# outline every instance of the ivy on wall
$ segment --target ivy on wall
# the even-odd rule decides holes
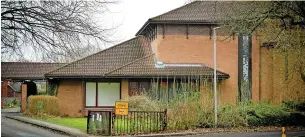
[[[58,91],[59,83],[56,81],[48,81],[48,85],[47,89],[48,87],[47,94],[53,96],[57,96],[58,95]]]

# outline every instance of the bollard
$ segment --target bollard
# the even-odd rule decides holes
[[[285,128],[286,127],[282,127],[282,137],[286,137],[285,131],[286,133]]]

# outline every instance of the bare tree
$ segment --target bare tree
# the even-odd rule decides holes
[[[97,47],[105,42],[112,42],[110,38],[112,31],[116,27],[108,27],[97,24],[100,19],[98,15],[102,15],[108,10],[107,5],[116,3],[117,1],[112,0],[90,1],[12,1],[6,0],[1,2],[1,53],[5,56],[13,54],[21,56],[30,49],[34,50],[36,54],[40,53],[41,57],[46,59],[51,59],[58,55],[60,58],[69,57],[72,59],[88,54],[89,48],[93,48],[95,52]]]
[[[296,61],[293,65],[294,67],[294,71],[300,72],[302,78],[305,83],[305,30],[305,1],[273,1],[263,2],[253,1],[251,2],[236,2],[234,6],[235,8],[232,15],[223,24],[230,27],[232,33],[244,33],[251,34],[255,33],[260,35],[260,37],[264,42],[269,43],[273,43],[274,47],[274,51],[281,54],[286,54],[290,53],[296,56]]]

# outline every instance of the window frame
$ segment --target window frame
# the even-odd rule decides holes
[[[98,83],[118,83],[120,84],[119,93],[119,97],[120,101],[122,99],[121,96],[122,92],[121,94],[122,90],[121,89],[122,85],[121,81],[88,81],[84,81],[84,92],[85,90],[84,94],[85,98],[84,96],[84,104],[85,108],[112,108],[116,106],[98,106]],[[87,82],[90,83],[95,83],[96,88],[95,101],[95,106],[87,106],[86,101],[86,92],[87,94],[86,88],[86,84]]]

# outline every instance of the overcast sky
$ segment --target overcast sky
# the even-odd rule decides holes
[[[105,45],[101,45],[100,49],[103,49],[125,41],[134,37],[136,33],[144,24],[148,19],[159,15],[171,10],[179,7],[184,5],[187,0],[119,0],[120,2],[116,4],[110,5],[107,7],[111,11],[97,16],[103,16],[100,18],[96,18],[97,23],[103,25],[101,26],[106,26],[110,27],[117,26],[117,30],[113,34],[110,39],[116,41]],[[38,61],[41,59],[36,56],[35,52],[30,48],[26,48],[24,54],[25,59],[32,61]],[[12,59],[9,58],[4,60],[8,61]]]
[[[106,18],[105,18],[108,22],[106,23],[113,24],[120,24],[120,25],[117,29],[115,34],[114,34],[113,38],[116,38],[118,40],[116,43],[122,42],[131,38],[135,36],[136,33],[148,19],[164,13],[166,12],[184,5],[186,0],[120,0],[122,1],[118,4],[110,6],[109,7],[112,13],[107,14]]]

